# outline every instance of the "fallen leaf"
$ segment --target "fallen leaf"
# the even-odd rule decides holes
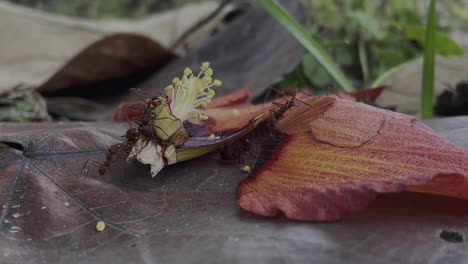
[[[122,33],[130,33],[142,35],[159,43],[166,49],[170,48],[180,36],[201,19],[207,16],[220,5],[214,1],[205,1],[201,3],[184,5],[177,9],[148,16],[139,20],[113,20],[99,21],[73,18],[55,14],[47,13],[34,9],[14,4],[8,1],[1,1],[0,6],[0,34],[2,41],[0,56],[0,93],[20,84],[36,87],[42,84],[62,67],[70,59],[86,47],[111,35]],[[195,30],[188,40],[190,44],[184,41],[183,46],[186,50],[184,52],[195,50],[210,36],[223,19],[227,13],[233,10],[232,6],[228,6],[212,18],[210,22]],[[99,65],[99,61],[94,60],[95,65]]]
[[[19,86],[2,93],[0,91],[0,121],[11,121],[15,122],[34,121],[50,121],[51,117],[49,116],[44,98],[31,87]]]
[[[175,55],[168,51],[163,46],[144,36],[133,34],[115,34],[104,38],[90,45],[68,61],[65,65],[40,86],[38,88],[39,92],[46,95],[66,94],[67,90],[79,87],[83,88],[92,87],[104,82],[115,81],[121,81],[132,77],[132,75],[137,75],[141,77],[142,73],[156,70],[171,60],[175,58]],[[72,91],[77,95],[85,93],[83,89]],[[100,92],[93,89],[93,93]],[[110,89],[116,89],[111,86]]]
[[[262,149],[260,161],[253,170],[253,174],[239,185],[239,204],[243,209],[265,216],[275,216],[281,212],[289,219],[322,221],[340,219],[352,213],[363,210],[375,198],[377,193],[385,193],[409,190],[445,195],[468,199],[468,152],[449,143],[430,129],[412,117],[341,99],[333,99],[311,99],[286,112],[276,125],[278,141],[269,143]],[[330,100],[336,101],[330,107]]]
[[[385,87],[385,89],[376,101],[376,105],[403,113],[419,116],[421,104],[421,94],[422,58],[419,58],[392,75],[382,82]],[[466,65],[468,65],[468,57],[458,58],[446,58],[442,56],[437,56],[435,74],[436,74],[434,96],[434,100],[445,91],[455,87],[458,83],[466,78]]]
[[[222,162],[215,154],[167,167],[153,180],[145,166],[117,162],[109,173],[110,183],[105,177],[99,177],[95,167],[90,165],[88,173],[79,175],[86,160],[101,161],[104,157],[106,147],[119,141],[129,124],[93,123],[28,123],[10,124],[2,123],[0,127],[0,169],[0,202],[3,206],[0,225],[0,254],[4,263],[87,262],[140,263],[146,261],[183,262],[188,259],[205,263],[228,258],[241,262],[253,260],[268,263],[274,260],[301,260],[312,257],[331,263],[339,263],[343,260],[328,252],[337,252],[356,263],[373,262],[375,255],[386,256],[389,246],[396,255],[381,263],[387,264],[409,260],[428,261],[445,245],[440,243],[436,234],[448,226],[463,231],[468,219],[464,201],[433,196],[413,194],[396,194],[382,196],[366,211],[348,220],[328,225],[313,225],[295,222],[259,218],[239,211],[235,189],[243,176],[237,164]],[[462,117],[428,121],[431,125],[456,143],[467,147],[468,119]],[[96,232],[96,221],[106,222],[105,232]],[[466,251],[457,251],[451,257],[466,258]],[[253,245],[257,246],[255,258],[248,249]],[[277,255],[279,246],[288,257]],[[383,248],[375,241],[384,242],[387,246]],[[414,252],[427,253],[414,257]],[[410,244],[412,254],[406,253]],[[356,247],[356,240],[363,242]]]

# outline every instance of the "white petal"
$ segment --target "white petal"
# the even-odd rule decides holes
[[[151,173],[154,178],[164,167],[164,161],[162,157],[162,147],[156,144],[152,141],[145,141],[141,139],[137,141],[129,155],[129,159],[135,158],[142,163],[151,165]]]

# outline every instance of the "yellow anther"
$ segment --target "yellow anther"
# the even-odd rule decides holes
[[[210,66],[209,62],[203,62],[201,68],[202,71],[206,71]]]
[[[221,81],[216,79],[215,81],[214,79],[213,86],[218,87],[222,85],[222,82]]]
[[[200,114],[198,118],[199,119],[203,121],[210,119],[208,118],[210,117]]]
[[[209,85],[210,84],[212,83],[212,78],[209,76],[205,76],[204,79],[205,83]]]
[[[197,108],[206,109],[207,107],[207,103],[208,105],[207,101],[203,101],[199,102],[195,107]]]
[[[190,76],[192,74],[192,70],[191,69],[187,67],[186,69],[185,67],[184,74],[186,76]]]
[[[208,95],[211,99],[212,98],[215,96],[215,91],[212,89],[208,89]]]
[[[182,78],[175,78],[172,80],[173,84],[166,89],[166,96],[171,98],[169,107],[173,115],[182,121],[194,118],[201,120],[206,120],[209,118],[200,113],[200,109],[206,109],[214,96],[216,96],[212,86],[219,86],[222,84],[218,79],[214,85],[212,76],[213,72],[208,62],[204,62],[200,67],[201,70],[196,76],[189,67],[185,68]]]

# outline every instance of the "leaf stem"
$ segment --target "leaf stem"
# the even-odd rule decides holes
[[[423,119],[432,118],[433,116],[433,103],[434,91],[435,69],[435,48],[436,22],[437,19],[435,9],[435,0],[431,0],[429,6],[426,34],[425,38],[424,53],[423,74],[422,79],[421,116]]]

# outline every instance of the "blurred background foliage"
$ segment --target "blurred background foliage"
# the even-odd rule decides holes
[[[336,64],[344,71],[355,87],[362,88],[378,85],[380,80],[390,71],[422,55],[425,35],[425,17],[428,1],[424,0],[298,0],[303,3],[309,19],[306,28],[313,38],[327,50]],[[60,14],[93,19],[140,18],[149,14],[173,8],[184,4],[201,2],[204,0],[8,0],[13,2]],[[447,36],[455,28],[459,28],[468,24],[468,1],[462,0],[445,0],[436,2],[443,8],[438,8],[438,12],[444,14],[438,15],[437,34],[437,53],[444,55],[462,55],[463,51]],[[334,81],[312,55],[306,53],[300,65],[279,84],[279,88],[287,88],[293,85],[303,88],[309,88],[314,90],[318,93],[326,91],[325,87],[332,85]]]
[[[310,18],[306,28],[314,38],[327,50],[334,60],[345,72],[356,87],[363,88],[378,84],[378,80],[389,71],[408,62],[422,55],[425,36],[426,10],[428,1],[416,0],[302,0]],[[454,28],[462,26],[468,19],[467,1],[458,1],[448,0],[437,2],[445,7],[437,9],[444,13],[438,16],[436,44],[437,54],[449,56],[463,56],[463,50],[447,36]],[[332,78],[317,62],[312,55],[306,54],[298,68],[281,83],[279,87],[288,87],[293,84],[302,87],[307,87],[318,90],[334,83]]]
[[[201,2],[203,0],[9,0],[12,2],[19,4],[25,5],[46,11],[60,14],[78,17],[96,19],[132,18],[140,18],[151,13],[159,12],[179,6],[184,4]]]

